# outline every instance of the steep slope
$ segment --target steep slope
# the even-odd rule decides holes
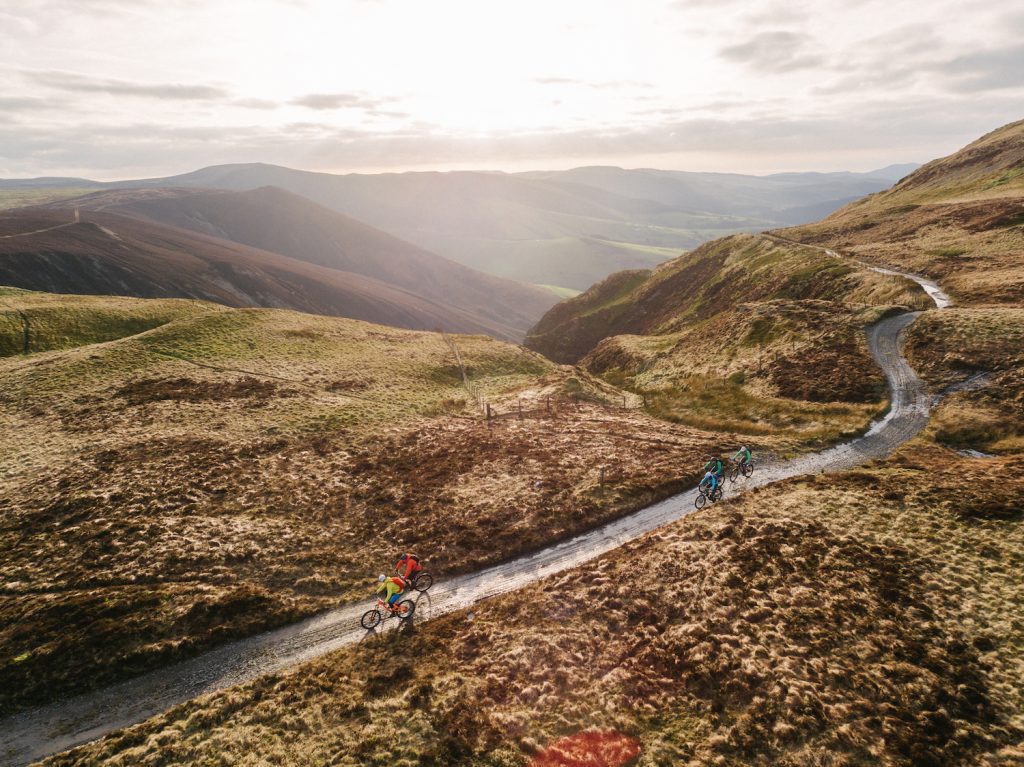
[[[549,290],[497,278],[455,263],[296,195],[272,187],[241,192],[181,190],[131,190],[100,193],[48,207],[117,212],[278,253],[302,261],[369,277],[408,291],[429,300],[483,318],[495,324],[525,330],[558,300]]]
[[[492,318],[497,312],[478,314],[365,275],[334,269],[221,239],[103,211],[87,212],[76,222],[69,211],[29,207],[0,216],[0,284],[52,292],[198,298],[236,307],[255,306],[284,307],[322,314],[346,316],[406,328],[442,328],[457,332],[481,332],[501,338],[519,338],[522,326]],[[511,318],[522,323],[522,313]]]
[[[705,321],[718,314],[733,311],[742,304],[775,300],[838,300],[877,305],[906,304],[926,306],[926,298],[910,283],[828,256],[815,249],[795,246],[759,235],[734,235],[705,245],[650,272],[625,272],[612,276],[580,295],[554,306],[530,332],[526,345],[560,362],[576,362],[593,350],[602,339],[623,334],[666,335]],[[719,338],[721,344],[730,339]]]
[[[941,281],[960,304],[1021,303],[1024,299],[1024,274],[1019,257],[1024,250],[1024,120],[999,128],[950,156],[930,162],[889,189],[849,205],[820,222],[783,231],[785,237],[838,249],[872,263],[908,268]]]

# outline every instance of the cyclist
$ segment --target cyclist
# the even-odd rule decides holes
[[[708,460],[703,469],[714,473],[716,478],[717,482],[721,482],[724,476],[724,464],[720,457],[708,456]]]
[[[382,574],[378,576],[378,586],[375,593],[379,594],[383,591],[387,593],[384,598],[389,608],[393,611],[398,600],[406,586],[405,580],[398,576],[389,577]]]
[[[698,486],[698,490],[704,492],[709,498],[713,497],[715,492],[719,485],[719,479],[713,471],[708,470],[705,474]],[[710,490],[705,491],[706,486],[710,488]]]
[[[750,450],[747,446],[742,446],[732,458],[734,462],[738,461],[741,467],[751,462],[752,460],[752,454]]]
[[[410,553],[402,553],[399,557],[395,565],[395,569],[404,580],[410,582],[415,579],[416,575],[423,569],[418,557]]]

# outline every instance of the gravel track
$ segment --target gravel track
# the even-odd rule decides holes
[[[366,602],[345,606],[295,624],[223,646],[199,656],[119,684],[0,721],[0,760],[5,765],[20,766],[101,737],[112,731],[141,721],[189,699],[289,668],[346,645],[358,643],[378,633],[359,629],[359,617],[370,605]],[[420,595],[415,616],[417,623],[467,607],[481,600],[513,590],[581,564],[694,512],[694,488],[579,536],[524,557],[436,584],[429,595]],[[890,392],[891,409],[864,436],[817,453],[757,469],[752,477],[728,488],[727,497],[791,477],[822,472],[841,471],[885,455],[920,432],[927,423],[933,398],[899,351],[903,330],[919,316],[919,312],[888,317],[867,329],[867,340],[873,357],[886,374]],[[950,299],[932,282],[914,275],[906,275],[923,286],[940,309],[950,305]],[[393,619],[385,624],[386,631],[398,624]]]

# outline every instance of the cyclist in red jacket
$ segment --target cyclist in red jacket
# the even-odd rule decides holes
[[[404,580],[409,581],[414,580],[417,574],[423,569],[418,557],[410,553],[402,553],[399,557],[394,568]]]

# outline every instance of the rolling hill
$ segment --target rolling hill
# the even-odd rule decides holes
[[[762,176],[593,167],[565,171],[516,173],[481,172],[356,174],[339,175],[301,171],[265,164],[215,166],[173,177],[120,182],[105,188],[190,188],[251,190],[274,185],[473,268],[523,282],[560,286],[582,290],[618,269],[649,268],[705,241],[739,231],[751,231],[814,220],[861,196],[887,187],[908,166],[896,166],[869,173],[793,173]]]
[[[519,284],[474,271],[281,191],[261,190],[250,193],[100,192],[72,200],[0,214],[0,283],[23,288],[55,292],[198,298],[237,307],[268,306],[356,318],[399,327],[485,333],[499,338],[518,339],[533,320],[557,299],[549,290]],[[158,222],[159,217],[173,224],[238,237],[240,241]],[[206,216],[221,223],[221,227],[197,224]],[[252,246],[245,242],[280,247],[285,253]],[[128,208],[144,204],[149,219]]]

